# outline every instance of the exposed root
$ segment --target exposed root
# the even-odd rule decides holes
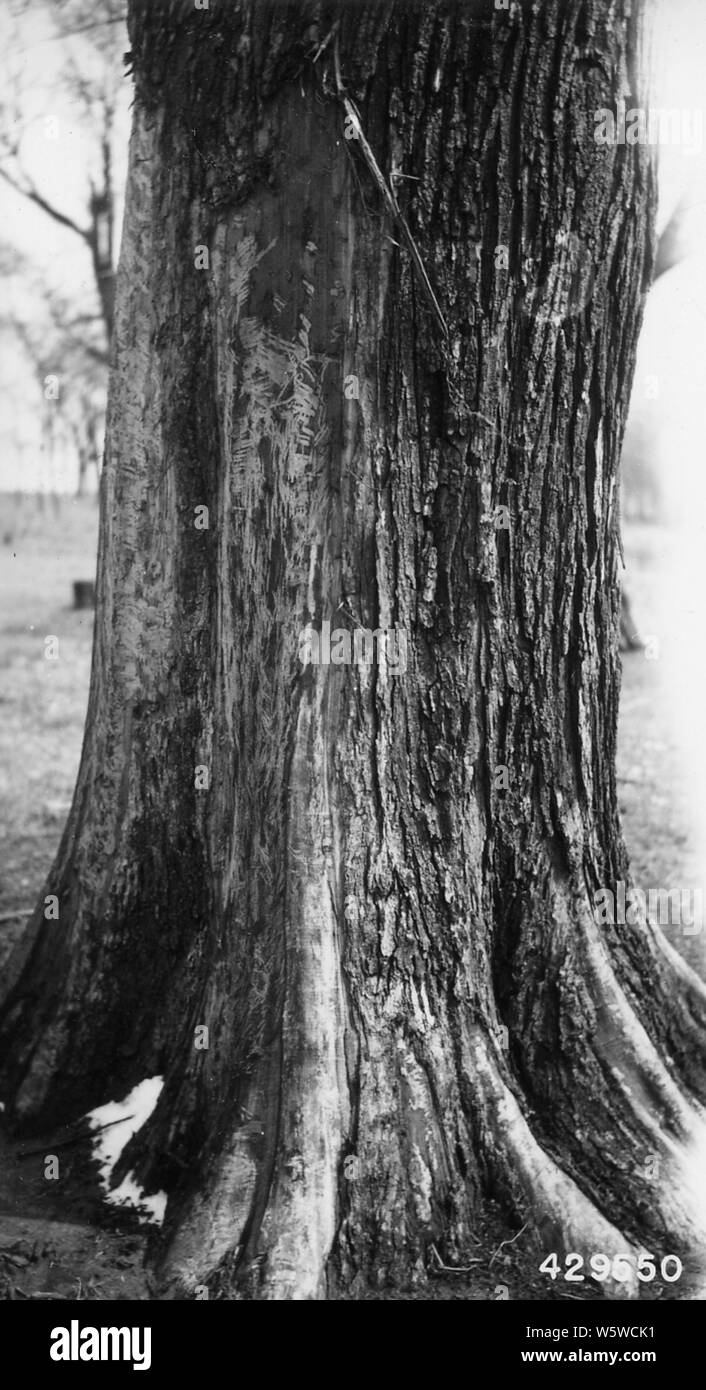
[[[489,1147],[488,1158],[493,1168],[503,1174],[517,1209],[531,1209],[551,1239],[560,1258],[567,1252],[582,1255],[587,1267],[592,1254],[628,1255],[633,1273],[625,1283],[609,1278],[603,1286],[606,1297],[617,1299],[638,1298],[639,1284],[634,1271],[640,1250],[625,1239],[619,1230],[604,1217],[566,1173],[541,1149],[520,1109],[515,1097],[505,1083],[480,1031],[476,1031],[471,1040],[470,1072],[475,1078],[480,1123]]]
[[[250,1213],[257,1185],[258,1165],[236,1132],[228,1153],[224,1154],[206,1186],[198,1192],[181,1218],[166,1254],[160,1259],[157,1286],[161,1296],[191,1297],[200,1286],[207,1286],[214,1272],[238,1247]]]

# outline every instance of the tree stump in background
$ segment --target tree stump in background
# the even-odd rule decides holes
[[[73,605],[74,609],[83,609],[95,607],[95,581],[73,581]]]

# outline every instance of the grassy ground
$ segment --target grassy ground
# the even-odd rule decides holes
[[[0,499],[0,917],[0,952],[16,934],[18,920],[7,915],[32,909],[59,843],[77,774],[88,693],[93,623],[93,610],[72,610],[72,581],[94,578],[98,515],[96,501],[63,499],[58,507],[48,500],[40,511],[36,498],[1,494]],[[45,638],[59,637],[58,660],[45,658]]]
[[[618,755],[619,801],[634,883],[645,891],[654,888],[706,895],[706,736],[702,705],[704,682],[703,623],[705,597],[700,562],[704,546],[704,528],[687,526],[679,530],[635,525],[625,528],[626,583],[638,627],[649,642],[648,654],[631,653],[624,656]],[[663,924],[664,934],[702,977],[706,979],[706,931],[698,918],[698,905],[692,929],[688,911],[683,924]]]
[[[98,511],[94,500],[63,500],[59,508],[48,502],[41,511],[35,498],[0,496],[0,931],[0,962],[16,939],[50,869],[66,817],[78,767],[89,681],[93,613],[72,610],[72,581],[94,577]],[[636,619],[645,632],[661,636],[660,656],[655,661],[636,653],[625,657],[619,767],[621,808],[636,882],[645,887],[695,887],[703,884],[705,838],[697,807],[704,742],[699,714],[687,697],[699,678],[693,659],[701,644],[690,629],[690,585],[674,581],[684,540],[653,527],[631,527],[626,536],[629,584]],[[96,1211],[63,1210],[59,1186],[43,1180],[41,1143],[21,1152],[6,1144],[0,1155],[0,1298],[147,1298],[141,1263],[145,1235],[129,1222],[96,1220]],[[571,1295],[536,1272],[541,1257],[529,1234],[508,1229],[500,1215],[491,1212],[477,1236],[478,1248],[468,1273],[452,1275],[441,1269],[423,1299],[480,1301],[505,1296],[524,1299],[596,1298],[597,1288],[587,1285]],[[704,975],[704,934],[688,936],[678,927],[666,929],[669,937]],[[45,637],[59,638],[59,660],[45,659]],[[69,1147],[61,1152],[65,1173],[79,1160]],[[661,1296],[653,1284],[649,1296]]]

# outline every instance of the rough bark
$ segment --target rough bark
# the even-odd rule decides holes
[[[616,472],[645,293],[652,277],[655,180],[649,148],[595,145],[593,111],[640,90],[641,8],[622,0],[554,0],[513,13],[473,4],[232,4],[207,11],[166,2],[131,6],[136,97],[102,494],[97,625],[89,712],[81,770],[69,822],[45,892],[60,896],[60,923],[45,922],[41,903],[15,958],[2,1016],[6,1094],[25,1129],[63,1121],[159,1072],[166,1077],[158,1108],[121,1163],[171,1194],[165,1229],[154,1255],[160,1292],[188,1294],[200,1283],[229,1297],[315,1299],[337,1286],[423,1280],[430,1242],[461,1264],[487,1193],[539,1227],[545,1250],[618,1253],[651,1243],[700,1270],[705,1234],[691,1167],[706,1150],[699,1100],[705,1091],[706,992],[652,926],[597,927],[591,907],[594,890],[628,876],[617,813],[614,762],[619,687]],[[380,663],[302,667],[298,634],[328,618],[334,627],[396,628],[407,635],[407,674]],[[442,318],[349,119],[353,101],[368,148],[407,222]],[[648,1154],[661,1159],[660,1186],[644,1173]],[[194,1049],[194,1029],[209,1026],[209,1051]],[[209,768],[209,790],[196,788],[196,768]]]

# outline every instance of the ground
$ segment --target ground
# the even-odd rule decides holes
[[[77,773],[88,690],[93,613],[72,608],[72,583],[94,577],[98,515],[95,499],[48,499],[0,494],[0,865],[0,967],[37,899],[57,849]],[[699,633],[691,563],[703,538],[692,529],[630,524],[624,537],[634,618],[648,640],[647,652],[625,655],[619,755],[619,798],[635,883],[645,888],[698,890],[704,883],[706,824],[696,812],[706,757],[706,744],[693,691],[702,690]],[[73,1132],[52,1141],[61,1156],[60,1173],[75,1188],[85,1174],[83,1204],[62,1202],[62,1183],[44,1179],[45,1144],[38,1140],[18,1148],[0,1135],[0,1299],[147,1299],[150,1291],[141,1263],[147,1234],[131,1216],[101,1206],[95,1172],[86,1169],[85,1147]],[[541,1258],[528,1231],[511,1229],[493,1209],[477,1233],[477,1248],[466,1270],[450,1273],[432,1251],[429,1264],[436,1272],[427,1292],[409,1295],[369,1294],[373,1301],[393,1297],[477,1301],[505,1297],[528,1300],[600,1298],[600,1288],[587,1282],[572,1289],[537,1272]],[[706,940],[695,926],[666,925],[665,932],[700,974],[706,977]],[[642,1289],[643,1298],[680,1297],[678,1288],[655,1283]],[[59,637],[58,660],[46,659],[46,638]]]

